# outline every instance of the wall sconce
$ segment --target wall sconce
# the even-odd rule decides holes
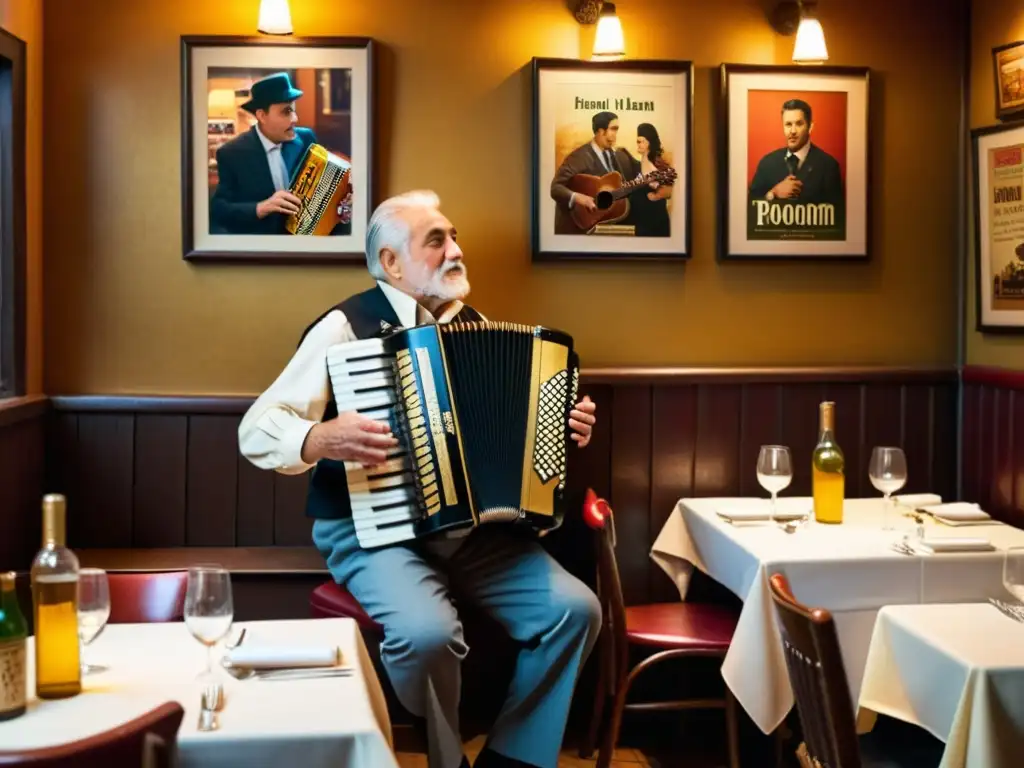
[[[581,0],[576,7],[575,18],[582,24],[597,24],[591,59],[595,61],[616,60],[625,57],[624,38],[620,20],[617,16],[614,3],[597,0]]]
[[[260,4],[257,29],[260,33],[276,35],[289,35],[293,33],[289,4],[288,0],[261,0]]]
[[[821,64],[829,59],[822,26],[814,14],[817,3],[810,0],[785,0],[777,5],[772,13],[771,22],[774,29],[784,36],[796,35],[792,58],[794,62],[804,64]]]

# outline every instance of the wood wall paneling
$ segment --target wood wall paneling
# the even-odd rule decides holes
[[[867,464],[873,444],[901,445],[906,449],[910,469],[906,492],[934,491],[949,499],[955,496],[956,374],[951,370],[653,370],[586,371],[581,389],[597,403],[598,428],[588,448],[570,452],[568,492],[572,510],[578,507],[588,486],[609,499],[616,512],[619,563],[628,604],[673,599],[674,587],[649,558],[650,547],[678,499],[687,496],[765,495],[754,475],[759,446],[776,442],[791,446],[795,476],[787,495],[810,495],[810,455],[817,438],[819,402],[827,397],[837,402],[837,436],[847,456],[849,497],[876,495],[867,478]],[[250,399],[55,397],[49,433],[50,483],[68,494],[71,543],[77,547],[310,547],[311,521],[303,515],[308,476],[286,476],[256,469],[237,451],[237,427]],[[571,511],[562,529],[545,538],[545,544],[569,570],[590,581],[593,561],[585,527]],[[1004,473],[1024,464],[1024,440],[998,442]],[[1010,485],[1010,498],[1020,507],[1024,496]],[[1024,422],[1024,397],[1017,397],[1015,406]],[[1001,414],[1013,400],[1005,395],[998,402]],[[988,438],[990,464],[998,444]],[[990,405],[979,409],[993,418]]]
[[[967,500],[976,502],[996,517],[1019,527],[1024,527],[1024,373],[1002,369],[968,366],[962,374],[962,460],[963,496]]]
[[[44,484],[44,459],[46,399],[42,397],[34,396],[0,401],[0,571],[27,569],[40,546],[41,534],[41,500]]]

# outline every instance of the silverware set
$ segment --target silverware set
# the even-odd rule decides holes
[[[991,597],[988,601],[995,606],[999,611],[1008,617],[1020,623],[1024,623],[1024,605],[1008,603]]]
[[[890,546],[895,552],[910,556],[914,556],[918,554],[910,544],[905,539],[894,543]]]
[[[233,665],[225,658],[221,660],[221,665],[228,674],[237,680],[246,680],[250,679],[263,681],[286,680],[296,680],[339,677],[350,677],[354,672],[353,667],[321,667],[270,669],[260,669],[249,667]],[[246,631],[244,627],[237,640],[224,646],[230,651],[241,645],[245,637]]]

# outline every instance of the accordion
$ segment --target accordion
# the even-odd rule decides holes
[[[554,529],[562,523],[570,413],[578,391],[578,359],[570,336],[555,330],[508,323],[476,322],[425,325],[395,330],[383,337],[333,345],[327,352],[328,369],[338,413],[351,410],[388,423],[399,443],[383,464],[367,469],[357,462],[344,462],[355,529],[360,546],[367,549],[443,533],[450,534],[494,521],[527,526],[539,532]]]
[[[287,217],[286,229],[289,233],[299,235],[329,235],[340,220],[339,206],[351,189],[350,183],[351,165],[347,160],[326,150],[322,145],[312,144],[307,147],[304,156],[296,166],[288,190],[300,199],[300,211]]]

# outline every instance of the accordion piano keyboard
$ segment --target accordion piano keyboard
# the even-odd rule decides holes
[[[416,537],[414,522],[421,517],[411,465],[406,451],[400,447],[390,454],[385,464],[368,469],[355,462],[345,462],[354,523],[358,539],[363,547],[383,546]],[[353,410],[375,419],[396,425],[396,397],[391,363],[393,359],[384,354],[382,340],[370,339],[359,342],[340,345],[328,351],[328,368],[338,412]]]

